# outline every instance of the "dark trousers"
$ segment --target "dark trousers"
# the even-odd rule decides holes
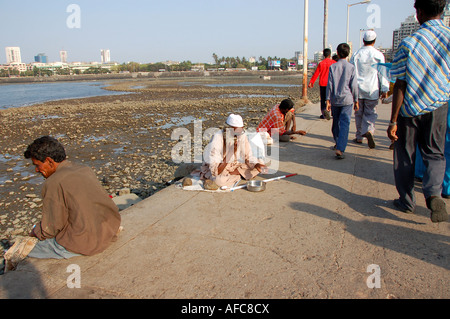
[[[320,103],[321,110],[321,114],[324,115],[324,111],[326,110],[326,91],[327,87],[325,86],[320,86],[320,97],[321,105]]]
[[[418,149],[421,153],[425,168],[422,185],[423,193],[426,198],[433,196],[441,196],[443,179],[444,178],[446,163],[444,154],[448,106],[447,104],[432,112],[412,118],[399,116],[398,120],[397,133],[398,139],[395,143],[394,150],[394,175],[396,187],[399,194],[401,202],[409,209],[414,211],[415,207],[414,183],[416,150]]]

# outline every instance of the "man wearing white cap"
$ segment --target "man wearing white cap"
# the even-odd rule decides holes
[[[201,167],[200,179],[204,180],[204,189],[213,190],[223,186],[231,187],[236,183],[240,181],[241,177],[248,180],[259,174],[262,170],[266,170],[266,166],[259,159],[255,158],[252,154],[250,143],[244,131],[244,125],[241,115],[230,114],[226,121],[227,127],[215,133],[204,151],[204,160]]]
[[[377,35],[374,31],[370,30],[365,33],[363,39],[365,45],[353,55],[350,61],[355,67],[359,91],[359,110],[355,112],[356,133],[356,137],[353,141],[356,143],[362,143],[364,137],[367,138],[369,148],[375,148],[374,134],[375,128],[375,123],[378,117],[377,108],[379,98],[385,98],[389,89],[389,81],[380,75],[374,65],[378,63],[384,63],[385,59],[384,55],[374,47]]]

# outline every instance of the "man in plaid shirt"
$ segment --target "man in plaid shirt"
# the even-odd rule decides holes
[[[287,113],[293,109],[294,105],[293,101],[290,99],[284,99],[281,103],[274,106],[266,115],[258,126],[257,129],[258,132],[267,132],[271,137],[276,131],[280,137],[280,141],[290,141],[291,135],[295,134],[306,135],[306,132],[302,130],[292,131],[294,130],[286,130],[284,121]]]

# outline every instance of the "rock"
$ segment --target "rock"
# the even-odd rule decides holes
[[[120,188],[118,195],[121,196],[126,195],[131,193],[130,189],[128,188],[122,188],[121,190]]]
[[[192,185],[192,181],[191,178],[190,178],[187,177],[183,179],[182,185],[183,187],[190,186]]]

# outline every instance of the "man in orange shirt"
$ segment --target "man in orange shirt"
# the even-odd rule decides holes
[[[336,62],[331,57],[331,49],[327,48],[323,50],[324,60],[320,62],[315,72],[312,77],[308,86],[309,88],[313,88],[316,80],[320,75],[319,82],[320,89],[321,111],[322,115],[319,117],[322,119],[326,118],[328,121],[331,118],[329,113],[326,108],[326,89],[328,81],[329,71],[330,66]]]

